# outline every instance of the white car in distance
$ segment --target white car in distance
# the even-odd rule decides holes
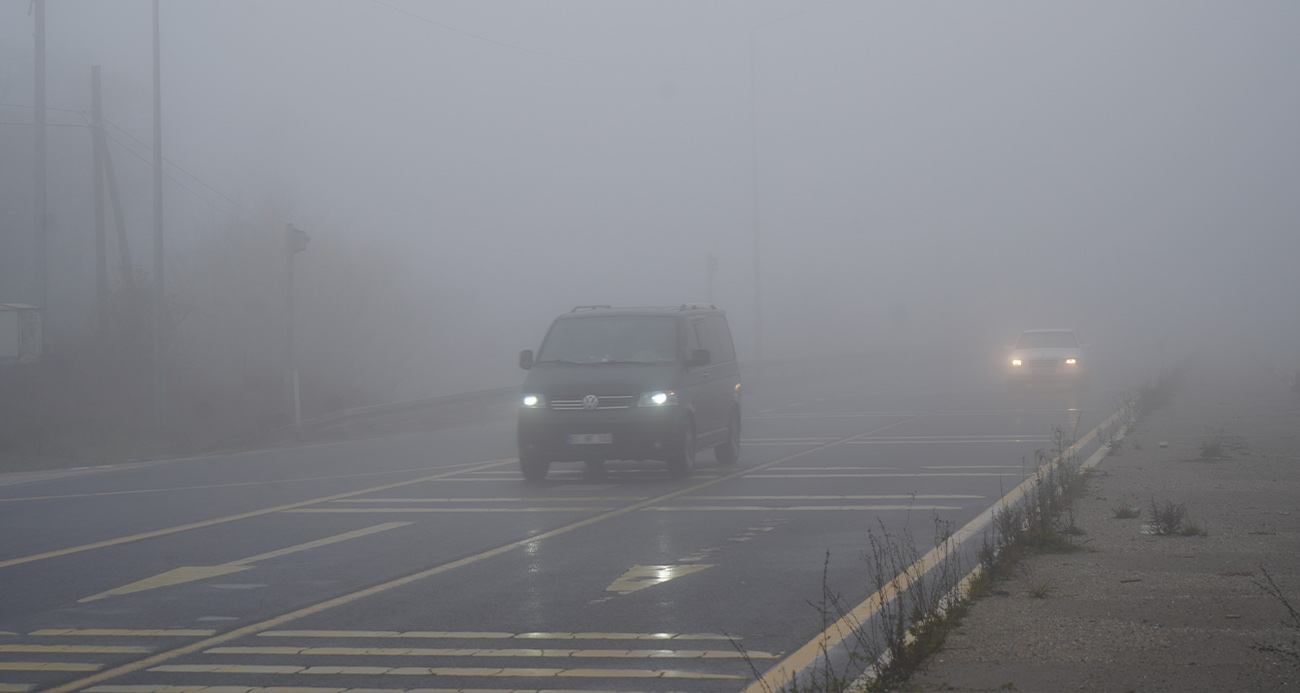
[[[1088,381],[1087,345],[1083,344],[1073,329],[1034,329],[1023,331],[1010,349],[1006,364],[1008,390],[1014,392],[1036,385],[1047,386],[1068,386],[1083,390]]]

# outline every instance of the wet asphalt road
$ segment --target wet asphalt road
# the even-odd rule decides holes
[[[0,693],[56,689],[136,693],[202,689],[431,690],[738,691],[820,633],[823,586],[852,606],[870,595],[863,554],[869,532],[909,535],[929,549],[937,521],[961,527],[1015,486],[1035,467],[1036,450],[1050,450],[1054,426],[1081,436],[1113,412],[1120,385],[1096,380],[1086,393],[1053,390],[1007,395],[993,379],[940,380],[900,375],[896,378],[753,388],[746,396],[741,465],[719,469],[706,452],[691,479],[670,479],[656,463],[611,463],[595,477],[578,465],[555,465],[545,485],[525,485],[514,466],[513,425],[504,422],[425,433],[138,465],[0,485]]]

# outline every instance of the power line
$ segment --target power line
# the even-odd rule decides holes
[[[382,0],[370,0],[390,10],[448,31],[495,45],[517,51],[561,61],[599,67],[643,71],[692,71],[718,69],[734,66],[739,63],[727,63],[712,65],[680,66],[644,66],[610,63],[577,58],[523,47],[498,40],[451,26],[392,5]]]
[[[251,218],[265,226],[268,222],[171,160],[164,157],[163,161]],[[230,216],[250,230],[254,228],[239,220],[239,215],[227,209],[223,209],[201,194],[188,187],[176,178],[164,172],[164,176],[210,206]],[[66,127],[89,128],[87,112],[71,109],[47,107],[46,110],[79,115],[86,122],[80,124],[46,123],[47,127]],[[101,121],[111,126],[148,152],[152,152],[151,147],[141,141],[124,128],[101,116]],[[106,136],[124,150],[152,167],[153,163],[129,147],[125,143],[106,132]],[[20,104],[0,103],[0,107],[10,107],[32,110],[36,107]],[[33,127],[35,123],[19,123],[0,121],[0,125],[12,125]]]
[[[264,224],[269,223],[235,201],[174,162],[164,157],[163,161],[181,172],[200,185],[217,195],[236,208],[255,220]],[[146,150],[152,152],[151,148],[120,126],[101,116],[101,120],[114,128],[135,142]]]
[[[239,215],[221,207],[187,185],[177,178],[164,171],[163,176],[207,205],[229,216],[232,220],[250,230],[258,230],[258,228],[250,225],[242,220]],[[152,168],[153,162],[137,152],[109,133],[105,131],[105,138],[118,145],[124,151],[130,154]],[[267,222],[249,213],[255,220],[265,225]]]

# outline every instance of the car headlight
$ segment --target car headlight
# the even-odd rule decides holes
[[[659,407],[676,405],[678,401],[676,393],[672,391],[652,391],[641,394],[638,404],[641,407]]]
[[[1064,362],[1068,365],[1076,365],[1078,361],[1074,358],[1066,358]]]
[[[1017,367],[1021,366],[1022,364],[1022,360],[1018,358],[1015,358],[1011,360],[1011,365]]]
[[[536,409],[545,408],[545,400],[543,396],[538,394],[524,394],[521,398],[520,403],[523,408],[532,409]]]

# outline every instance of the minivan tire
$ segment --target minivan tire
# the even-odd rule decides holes
[[[533,482],[543,482],[549,470],[550,461],[530,455],[522,455],[519,460],[520,467],[522,474],[526,481]]]
[[[727,440],[714,448],[716,458],[720,466],[728,467],[737,464],[739,460],[740,438],[740,417],[738,411],[733,411],[728,421]]]
[[[678,477],[688,477],[694,467],[695,457],[695,437],[693,424],[688,422],[684,426],[679,442],[679,450],[667,462],[668,471],[671,476]]]

